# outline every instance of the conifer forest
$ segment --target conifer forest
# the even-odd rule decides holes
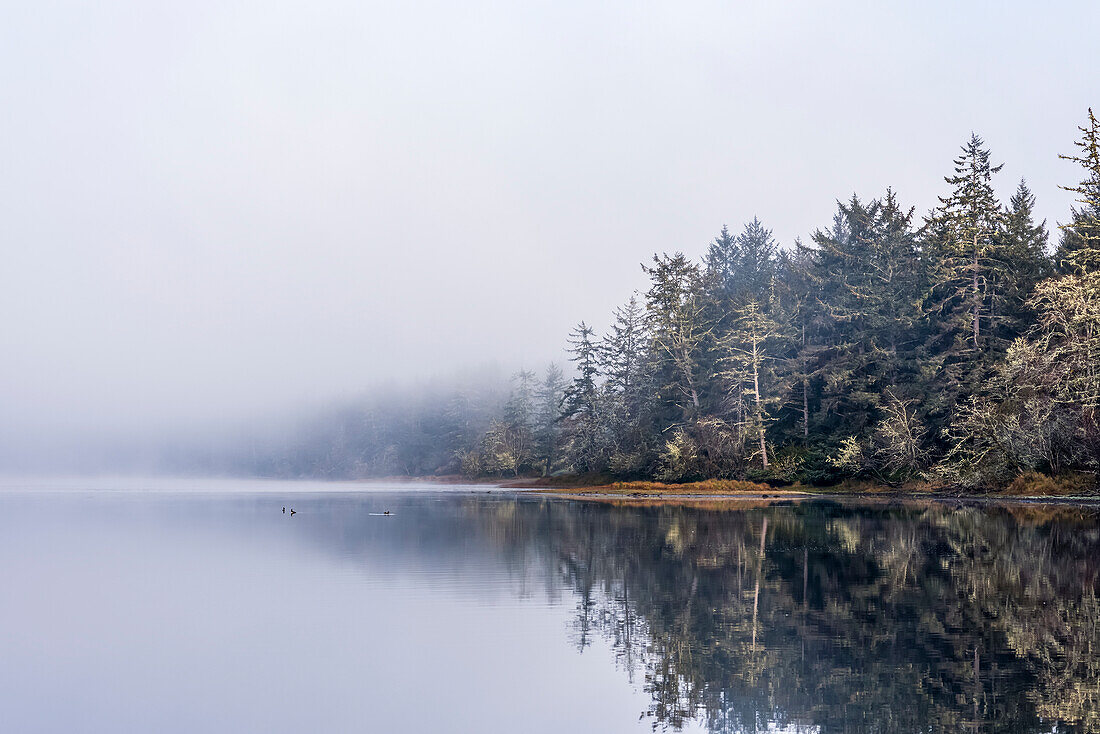
[[[841,199],[832,218],[804,240],[778,243],[766,223],[752,217],[742,228],[721,227],[700,259],[676,251],[653,255],[643,265],[649,288],[627,297],[602,334],[581,321],[567,338],[570,365],[551,364],[541,372],[520,370],[506,387],[467,386],[427,396],[392,397],[327,415],[278,458],[257,457],[250,469],[281,475],[368,476],[455,474],[483,477],[586,475],[679,482],[716,478],[825,485],[855,478],[893,485],[912,483],[975,490],[1003,487],[1023,477],[1041,490],[1052,486],[1091,487],[1100,468],[1100,122],[1090,109],[1064,156],[1080,175],[1063,186],[1077,201],[1061,224],[1035,220],[1036,195],[1022,179],[1006,202],[996,195],[1002,163],[978,134],[970,135],[949,167],[937,206],[920,213],[893,189]]]

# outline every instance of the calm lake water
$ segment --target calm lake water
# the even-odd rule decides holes
[[[0,492],[0,732],[639,732],[667,730],[729,732],[1100,731],[1100,511],[1061,505],[902,504],[824,501],[726,507],[612,506],[475,488],[214,481],[80,481],[26,484],[8,482]]]

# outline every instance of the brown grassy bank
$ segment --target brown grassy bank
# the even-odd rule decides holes
[[[705,501],[802,499],[825,496],[912,499],[1019,499],[1100,500],[1100,492],[1094,477],[1078,475],[1056,478],[1030,472],[1018,478],[1006,487],[982,491],[968,490],[922,481],[893,486],[869,480],[855,479],[824,487],[795,484],[781,487],[741,480],[708,480],[678,484],[649,481],[615,482],[602,475],[572,476],[515,480],[503,486],[562,496],[607,501],[657,501],[698,502]]]

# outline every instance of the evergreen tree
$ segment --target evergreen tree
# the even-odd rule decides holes
[[[1100,122],[1089,107],[1087,125],[1079,128],[1083,138],[1073,144],[1079,149],[1078,155],[1063,155],[1059,158],[1077,163],[1085,169],[1085,177],[1077,186],[1060,187],[1077,195],[1076,201],[1081,207],[1072,209],[1071,224],[1062,226],[1063,236],[1055,260],[1062,272],[1083,272],[1100,270]]]
[[[538,445],[539,461],[543,476],[552,474],[559,459],[560,448],[561,420],[563,416],[563,403],[565,399],[566,380],[560,367],[554,363],[547,365],[543,380],[537,391],[536,397],[537,403],[535,437]]]
[[[707,300],[703,292],[703,281],[700,267],[686,258],[681,252],[670,256],[654,256],[652,267],[643,266],[643,270],[650,276],[651,286],[646,295],[647,329],[658,357],[659,387],[680,409],[682,421],[688,422],[698,415],[702,402],[702,392],[705,375],[706,346],[712,326],[707,317]]]
[[[778,256],[778,246],[771,233],[755,216],[752,221],[746,224],[741,234],[735,238],[724,225],[720,234],[711,244],[705,259],[705,272],[713,295],[720,300],[743,304],[747,299],[766,300],[777,272]]]
[[[512,380],[513,385],[511,394],[504,408],[504,418],[509,424],[528,431],[532,426],[535,372],[527,370],[521,370],[513,375]]]
[[[1059,274],[1068,274],[1093,271],[1097,269],[1093,263],[1096,258],[1093,254],[1095,249],[1081,233],[1088,232],[1094,221],[1094,215],[1085,207],[1071,207],[1069,224],[1059,224],[1060,236],[1053,258],[1055,266]]]
[[[727,225],[723,225],[719,234],[711,243],[705,258],[705,271],[709,283],[713,283],[713,289],[718,297],[729,297],[733,290],[739,262],[739,258],[737,238],[730,233]]]
[[[607,428],[613,444],[610,448],[609,462],[613,471],[619,474],[637,474],[644,471],[651,458],[650,436],[651,428],[646,422],[649,416],[651,383],[645,315],[636,297],[632,296],[626,305],[615,309],[615,317],[609,333],[604,337],[601,350],[601,369],[606,378],[604,386]]]
[[[925,406],[933,422],[946,426],[952,412],[970,396],[980,394],[987,384],[997,359],[1003,356],[1009,344],[1003,322],[1011,309],[1006,296],[1014,290],[1003,236],[1003,211],[994,194],[990,180],[1001,167],[990,164],[990,154],[980,137],[973,135],[954,162],[955,174],[944,179],[953,189],[927,220],[922,239],[929,271],[929,286],[925,302],[929,326],[922,367],[929,394]]]
[[[781,328],[756,302],[751,300],[738,310],[734,328],[721,344],[722,356],[720,362],[725,369],[720,374],[727,384],[727,392],[746,404],[738,405],[736,421],[742,428],[741,434],[755,443],[755,455],[759,457],[765,470],[770,466],[766,432],[772,410],[779,400],[775,392],[774,357],[782,337]]]
[[[645,316],[636,296],[632,295],[627,304],[615,309],[613,322],[610,331],[604,338],[601,347],[602,369],[609,391],[616,394],[633,398],[639,389],[642,381],[645,367],[645,356],[644,349],[646,337]]]
[[[942,299],[939,305],[943,320],[968,346],[972,353],[977,354],[988,350],[988,328],[983,335],[983,324],[987,327],[996,317],[1004,295],[999,290],[1006,259],[996,237],[1002,224],[1002,212],[992,187],[991,178],[1004,166],[990,164],[990,153],[979,136],[972,134],[961,155],[954,160],[955,175],[946,177],[945,181],[954,188],[948,196],[940,198],[941,206],[932,216],[942,222],[945,240],[937,243],[939,251],[935,281]]]
[[[999,324],[1002,330],[998,337],[1006,342],[1024,334],[1034,315],[1026,305],[1038,283],[1051,274],[1051,264],[1047,254],[1048,238],[1045,221],[1035,224],[1034,217],[1035,197],[1022,179],[1005,212],[1001,234],[1007,271],[1011,276],[1006,281],[1004,314]]]
[[[769,229],[765,228],[755,216],[745,227],[738,239],[738,258],[735,282],[739,294],[753,298],[760,304],[770,302],[770,292],[773,286],[776,272],[778,245]]]
[[[1032,305],[1038,318],[1029,338],[1016,340],[993,376],[988,394],[967,400],[953,418],[946,432],[951,447],[939,469],[951,484],[980,487],[1005,483],[1024,472],[1039,470],[1057,474],[1068,469],[1100,471],[1100,272],[1089,272],[1045,280],[1037,287]]]
[[[921,257],[911,223],[914,210],[901,207],[894,192],[888,189],[883,199],[865,203],[855,196],[840,205],[831,232],[816,231],[813,238],[817,247],[808,276],[816,290],[820,315],[817,331],[819,342],[816,372],[821,377],[819,425],[830,444],[849,437],[865,438],[878,418],[885,390],[913,380],[922,316],[919,302],[923,284]]]
[[[535,372],[522,370],[513,375],[513,390],[504,408],[501,424],[500,437],[501,445],[498,450],[508,455],[508,464],[515,476],[534,467],[535,460],[534,449],[534,388]]]
[[[781,254],[777,277],[778,297],[778,318],[790,326],[791,331],[784,371],[787,384],[781,392],[787,396],[786,408],[793,419],[790,431],[804,447],[810,439],[811,409],[816,400],[816,390],[811,397],[812,387],[820,374],[820,365],[823,349],[818,338],[821,329],[822,317],[819,297],[820,285],[813,276],[817,253],[796,239],[793,250]]]
[[[575,469],[579,471],[596,471],[603,468],[604,448],[601,433],[601,413],[599,379],[599,349],[594,340],[594,330],[582,321],[572,332],[569,341],[570,360],[576,364],[576,375],[565,391],[563,415],[568,419],[567,441],[569,457]]]
[[[459,390],[445,403],[442,421],[446,444],[449,448],[451,469],[460,468],[464,457],[476,446],[484,426],[478,419],[478,406],[473,395],[464,390]],[[470,473],[477,474],[476,470]]]
[[[719,236],[711,243],[706,260],[704,283],[707,299],[705,318],[711,329],[704,346],[706,352],[720,352],[722,343],[727,342],[737,327],[740,310],[750,302],[769,313],[775,301],[776,278],[779,272],[781,257],[779,248],[770,231],[755,216],[735,239],[724,226]],[[711,397],[708,412],[724,415],[736,415],[739,422],[745,397],[736,391],[718,390]],[[709,375],[723,368],[707,359],[705,367]]]

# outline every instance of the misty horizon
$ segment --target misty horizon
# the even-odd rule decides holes
[[[167,444],[203,445],[421,384],[480,379],[503,384],[514,371],[568,363],[563,349],[570,329],[583,319],[603,331],[613,308],[647,283],[640,267],[656,253],[680,251],[697,260],[720,230],[759,218],[784,249],[830,225],[837,200],[878,197],[889,187],[921,217],[936,204],[958,147],[978,132],[1004,167],[994,181],[1002,201],[1026,178],[1053,238],[1069,216],[1076,171],[1057,155],[1069,152],[1084,110],[1099,97],[1100,83],[1077,72],[1094,66],[1098,7],[1082,2],[1042,10],[1020,3],[904,7],[788,5],[755,8],[714,3],[639,8],[624,3],[535,5],[414,3],[396,7],[334,2],[307,8],[235,2],[212,4],[10,6],[0,11],[5,115],[0,120],[0,226],[7,258],[1,271],[0,468],[63,466],[80,454],[102,457],[125,449],[155,455]]]

